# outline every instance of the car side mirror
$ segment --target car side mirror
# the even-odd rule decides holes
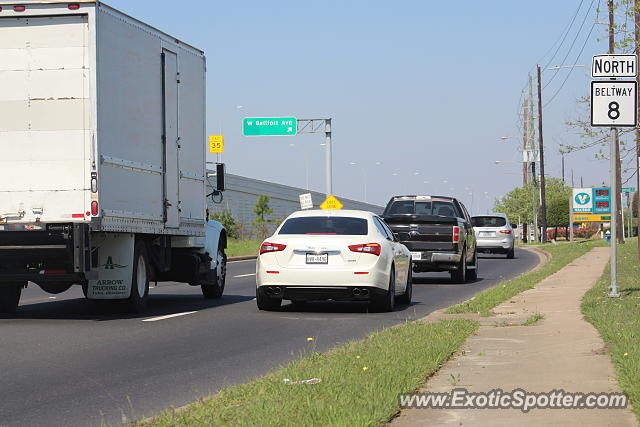
[[[518,225],[516,224],[510,224],[511,228],[515,228],[514,229],[518,228]]]

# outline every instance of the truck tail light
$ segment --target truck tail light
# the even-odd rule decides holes
[[[97,174],[96,172],[92,172],[91,177],[91,192],[93,193],[97,193],[98,189],[97,184]]]
[[[376,243],[367,243],[369,244],[351,245],[350,244],[349,249],[353,252],[367,253],[379,256],[381,252],[381,248],[380,244]]]
[[[68,5],[68,9],[71,10],[76,10],[80,9],[80,5],[77,3],[72,3]]]
[[[512,234],[512,230],[500,230],[499,232],[502,234]]]
[[[96,201],[92,201],[91,204],[91,215],[93,216],[97,216],[98,214],[98,202]]]
[[[283,251],[286,247],[286,245],[281,244],[264,242],[261,246],[260,249],[260,254]]]
[[[452,241],[454,243],[459,243],[460,239],[460,237],[461,227],[457,226],[453,226],[453,230]]]
[[[13,12],[24,12],[26,10],[26,6],[22,5],[20,6],[14,6],[13,10],[15,11]]]

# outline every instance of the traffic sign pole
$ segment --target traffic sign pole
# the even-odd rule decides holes
[[[617,128],[613,127],[612,129],[612,135],[610,151],[610,168],[611,182],[610,201],[611,211],[610,234],[611,238],[610,245],[611,245],[610,252],[610,291],[608,295],[610,297],[618,297],[620,296],[617,284],[617,217],[618,207],[616,170],[617,162],[616,150],[617,136]]]

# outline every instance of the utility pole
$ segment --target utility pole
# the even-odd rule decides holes
[[[640,53],[640,1],[636,1],[634,6],[635,6],[634,14],[635,24],[635,32],[636,52]],[[636,187],[637,191],[640,191],[640,128],[636,128],[636,155],[637,159],[636,182]],[[638,255],[640,259],[640,218],[638,224]],[[640,74],[637,75],[636,80],[640,86]],[[640,114],[640,103],[638,103],[638,111]]]
[[[525,188],[529,181],[529,171],[528,154],[529,124],[529,100],[525,98],[523,102],[523,162],[522,166],[523,170],[523,188]],[[522,225],[522,239],[524,243],[528,243],[528,226],[526,223]]]
[[[532,212],[534,231],[534,240],[539,241],[538,213],[539,211],[538,207],[539,203],[537,190],[538,186],[536,176],[536,170],[537,152],[535,148],[535,131],[534,120],[533,79],[531,73],[529,73],[529,135],[528,142],[530,173],[529,180],[532,184]]]
[[[621,164],[620,155],[619,136],[617,128],[612,128],[612,136],[614,147],[612,151],[616,161],[615,166],[615,173],[616,191],[610,196],[615,197],[617,209],[611,214],[616,216],[616,224],[615,224],[617,239],[620,244],[624,243],[623,225],[621,208],[622,206],[621,189],[622,185],[621,176]],[[614,0],[608,0],[609,20],[609,54],[615,54],[614,14]],[[613,185],[611,187],[613,191]]]
[[[528,99],[524,99],[523,106],[523,162],[522,166],[523,174],[523,187],[526,186],[529,180],[528,179],[528,162],[529,160],[527,156],[529,129],[528,131],[529,119]]]
[[[540,165],[540,186],[541,210],[540,219],[542,231],[542,242],[547,243],[547,232],[546,209],[546,197],[545,180],[544,157],[543,130],[542,99],[541,70],[539,65],[537,66],[538,88],[538,122]]]
[[[562,179],[563,185],[565,182],[565,157],[563,153],[562,158]]]

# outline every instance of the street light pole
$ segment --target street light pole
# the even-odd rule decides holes
[[[545,180],[544,157],[543,130],[542,119],[543,121],[542,106],[542,96],[541,73],[541,69],[539,65],[537,66],[538,86],[538,117],[539,143],[540,165],[540,182],[541,188],[540,192],[541,202],[541,212],[540,219],[542,230],[542,242],[547,243],[547,232],[546,209],[546,195]]]

